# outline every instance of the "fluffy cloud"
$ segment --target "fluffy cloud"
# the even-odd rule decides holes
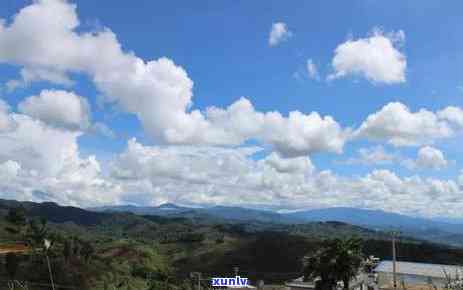
[[[235,148],[175,146],[162,147],[158,146],[145,146],[132,139],[129,143],[126,151],[117,158],[112,165],[112,175],[115,179],[123,181],[126,185],[131,183],[131,189],[121,199],[125,201],[133,201],[140,198],[140,186],[149,191],[142,200],[151,203],[170,201],[189,204],[222,204],[262,206],[268,208],[286,206],[294,197],[303,196],[310,199],[312,185],[316,183],[314,179],[317,174],[314,167],[307,157],[285,158],[273,153],[263,159],[255,160],[250,156],[263,149],[254,147],[245,147]],[[315,192],[312,196],[322,196],[322,192]],[[321,187],[328,182],[320,182]]]
[[[417,176],[413,176],[401,178],[392,172],[387,170],[376,170],[357,180],[352,180],[347,182],[345,191],[358,190],[359,196],[364,198],[364,206],[376,208],[382,208],[388,211],[407,213],[413,213],[429,217],[441,215],[454,216],[459,216],[456,204],[463,202],[457,196],[463,191],[454,180],[442,180],[430,178],[424,179]],[[397,209],[397,204],[402,205]]]
[[[71,93],[52,91],[27,99],[19,105],[20,113],[13,113],[5,102],[0,102],[0,197],[37,201],[48,200],[80,206],[129,203],[142,204],[156,204],[169,201],[188,204],[226,204],[285,209],[338,206],[356,206],[432,216],[439,214],[461,216],[463,185],[455,180],[425,179],[416,176],[400,177],[388,170],[377,170],[360,177],[339,176],[329,171],[316,169],[306,154],[325,151],[340,152],[351,134],[350,130],[342,127],[330,116],[322,116],[315,112],[307,114],[295,111],[284,115],[278,112],[259,112],[245,97],[224,108],[209,107],[203,111],[193,110],[193,82],[183,68],[166,58],[146,61],[129,52],[123,51],[115,35],[108,29],[81,33],[75,6],[61,0],[38,0],[20,11],[12,20],[0,23],[0,62],[21,66],[21,86],[39,79],[71,86],[73,73],[82,73],[90,77],[107,102],[137,116],[148,134],[162,144],[181,144],[172,146],[147,146],[131,139],[125,151],[102,165],[94,156],[82,156],[77,141],[83,132],[74,128],[88,120],[81,98]],[[413,112],[400,103],[391,103],[367,118],[355,133],[354,137],[385,141],[398,146],[425,144],[452,135],[457,126],[456,110],[445,109],[436,113],[425,110]],[[239,146],[248,141],[257,141],[268,150],[268,145],[276,151],[260,160],[255,154],[263,148]],[[401,77],[384,77],[383,67],[374,65],[371,80],[395,82]],[[400,42],[380,34],[364,40],[367,48],[387,38],[391,45]],[[387,162],[388,157],[378,151],[360,153],[376,162]],[[57,114],[60,109],[68,105],[78,109],[65,116]],[[346,74],[361,73],[370,66],[362,65],[359,71],[346,69]],[[357,46],[360,40],[350,41]]]
[[[12,198],[22,200],[33,200],[37,201],[52,200],[65,204],[84,205],[112,202],[116,202],[118,190],[118,185],[114,184],[102,175],[100,165],[95,156],[81,157],[78,146],[77,139],[83,132],[53,126],[33,117],[19,113],[7,112],[6,117],[15,124],[6,131],[0,131],[0,180],[0,197],[5,198]]]
[[[259,147],[240,147],[234,148],[191,146],[145,146],[133,139],[129,141],[125,151],[110,161],[108,174],[103,172],[100,164],[94,156],[81,157],[76,140],[79,133],[51,127],[39,120],[21,114],[9,113],[17,124],[14,130],[0,134],[0,146],[5,149],[0,156],[0,189],[1,197],[36,201],[51,200],[65,204],[85,206],[108,204],[135,204],[154,205],[165,202],[176,202],[182,204],[208,205],[215,204],[242,205],[264,208],[297,209],[316,207],[351,206],[380,209],[427,216],[440,215],[458,216],[463,202],[463,187],[455,180],[424,179],[414,176],[402,178],[388,170],[376,170],[362,177],[344,177],[336,175],[329,171],[318,171],[307,157],[286,158],[274,153],[258,160],[253,156],[263,149]],[[402,204],[400,210],[395,206],[398,201]],[[429,207],[430,202],[434,202],[435,206]]]
[[[74,83],[65,73],[57,71],[50,70],[45,68],[22,68],[20,72],[21,79],[17,80],[10,80],[6,83],[6,87],[9,92],[13,91],[18,88],[25,87],[31,83],[37,81],[47,81],[65,86],[70,86],[74,84]]]
[[[145,146],[134,140],[130,140],[126,151],[115,160],[111,168],[113,177],[123,182],[125,188],[130,188],[119,200],[134,203],[141,200],[147,204],[170,201],[179,203],[203,205],[213,204],[243,205],[268,208],[295,209],[318,207],[349,206],[380,209],[408,214],[417,214],[425,216],[443,215],[458,216],[463,202],[461,196],[463,189],[456,180],[442,180],[430,178],[424,179],[418,176],[400,177],[388,170],[375,170],[361,177],[344,177],[336,175],[329,171],[317,171],[306,158],[282,158],[275,154],[271,154],[263,159],[257,161],[250,157],[260,148],[246,147],[237,149],[212,147],[204,148],[179,146],[159,147]],[[398,201],[402,207],[397,208]]]
[[[460,128],[463,128],[463,109],[462,109],[458,107],[450,106],[436,113],[440,119],[446,120],[451,123],[451,124]]]
[[[0,176],[8,181],[13,178],[17,176],[19,171],[21,168],[20,164],[16,162],[11,160],[8,160],[0,164]]]
[[[0,134],[0,146],[3,150],[0,153],[0,161],[10,159],[19,162],[23,168],[36,170],[47,174],[54,175],[59,172],[66,162],[74,158],[77,150],[76,138],[81,134],[77,132],[65,131],[50,127],[40,121],[21,114],[12,114],[11,116],[16,124],[16,129]]]
[[[314,63],[312,59],[308,59],[307,62],[307,71],[309,78],[318,80],[320,78],[316,64]]]
[[[275,153],[271,153],[265,160],[269,165],[279,172],[284,173],[290,173],[301,172],[312,173],[315,169],[311,162],[309,158],[304,157],[288,158],[283,158]]]
[[[429,146],[425,146],[420,148],[418,152],[416,160],[409,160],[411,159],[404,160],[403,164],[410,169],[430,169],[439,170],[448,166],[449,164],[444,155],[441,151],[433,147]]]
[[[0,61],[22,65],[26,71],[34,71],[35,79],[46,79],[53,82],[57,79],[48,77],[51,73],[67,77],[67,72],[81,72],[89,75],[99,90],[104,94],[106,101],[115,103],[124,110],[137,115],[149,133],[159,138],[174,142],[195,142],[194,134],[207,126],[200,113],[196,111],[190,114],[185,111],[191,106],[192,88],[193,83],[182,68],[176,66],[171,60],[164,58],[158,60],[146,62],[130,53],[123,52],[115,35],[109,29],[82,33],[75,32],[79,25],[79,21],[75,11],[76,7],[63,0],[40,0],[22,9],[7,27],[3,22],[0,28]]]
[[[84,73],[90,76],[97,88],[103,93],[106,102],[113,103],[123,110],[136,115],[143,125],[147,133],[159,143],[172,144],[217,145],[237,145],[251,139],[257,139],[273,146],[284,155],[303,155],[319,151],[341,152],[346,136],[344,131],[331,116],[322,117],[315,113],[306,115],[296,111],[290,112],[288,117],[284,117],[278,112],[263,113],[255,111],[248,100],[242,99],[230,105],[227,109],[211,108],[206,109],[206,114],[197,110],[191,110],[193,81],[189,78],[184,69],[174,64],[172,60],[165,58],[145,62],[133,54],[124,52],[114,33],[107,29],[89,32],[75,32],[79,26],[79,21],[75,11],[76,7],[63,0],[39,0],[21,10],[9,25],[0,24],[0,62],[14,63],[23,66],[23,70],[34,73],[21,73],[25,82],[41,79],[61,83],[67,78],[69,72]],[[274,23],[275,31],[272,36],[276,44],[290,35],[283,23]],[[257,124],[247,123],[255,119]],[[52,106],[47,101],[47,107]]]
[[[391,153],[386,151],[383,146],[378,146],[367,148],[362,148],[358,149],[356,157],[347,159],[346,161],[342,161],[342,163],[353,165],[353,164],[374,165],[389,165],[396,162],[401,158],[395,153]]]
[[[396,146],[413,146],[432,143],[436,139],[444,138],[452,136],[454,132],[448,122],[439,118],[435,113],[422,108],[416,112],[412,112],[403,103],[394,102],[386,105],[379,111],[368,116],[366,120],[361,125],[359,129],[355,132],[355,136],[372,140],[381,141],[385,141]]]
[[[78,129],[85,130],[89,128],[90,124],[90,107],[85,98],[79,96],[72,92],[68,92],[59,90],[44,90],[37,96],[31,96],[22,101],[18,106],[19,111],[36,119],[42,120],[44,122],[57,127],[66,128],[74,130]]]
[[[271,112],[263,113],[256,111],[250,102],[246,98],[242,98],[226,109],[222,109],[213,107],[208,109],[206,115],[208,119],[213,125],[210,132],[226,132],[231,141],[238,144],[247,139],[255,138],[273,146],[279,153],[287,157],[293,157],[323,151],[341,153],[343,146],[350,134],[350,130],[342,128],[332,117],[328,116],[322,117],[318,113],[313,112],[307,115],[297,111],[290,112],[288,117],[284,117],[278,112]]]
[[[393,32],[385,35],[381,30],[375,29],[370,37],[357,39],[355,40],[351,39],[339,45],[335,50],[335,54],[332,61],[332,66],[334,70],[333,74],[328,77],[332,79],[340,78],[352,75],[355,76],[361,76],[374,83],[382,83],[389,84],[405,82],[406,78],[405,73],[407,64],[405,55],[399,51],[398,47],[401,46],[405,38],[403,31]]]
[[[0,132],[9,130],[14,124],[9,114],[10,108],[7,103],[0,99]]]
[[[338,163],[351,165],[355,165],[355,164],[384,166],[387,165],[399,165],[407,168],[410,170],[428,169],[439,170],[448,166],[450,162],[445,157],[443,152],[433,147],[429,146],[421,147],[418,151],[416,159],[407,158],[397,152],[387,152],[381,145],[369,148],[360,148],[357,153],[357,156]]]
[[[288,29],[286,24],[282,22],[277,22],[272,24],[271,30],[269,36],[268,42],[270,46],[275,46],[281,43],[282,42],[287,41],[291,36],[292,38],[292,32]]]

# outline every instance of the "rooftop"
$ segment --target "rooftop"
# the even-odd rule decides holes
[[[440,278],[444,278],[446,277],[445,273],[449,274],[450,276],[455,277],[456,272],[461,277],[463,273],[463,267],[452,265],[437,264],[421,263],[396,261],[396,273],[402,274],[431,277]],[[375,269],[375,272],[389,273],[393,273],[393,265],[392,261],[381,261]]]

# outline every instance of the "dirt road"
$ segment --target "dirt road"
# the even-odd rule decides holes
[[[29,249],[26,245],[22,244],[11,244],[7,245],[0,245],[0,255],[6,254],[9,253],[23,253],[28,251]]]

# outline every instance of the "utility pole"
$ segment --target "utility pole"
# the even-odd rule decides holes
[[[51,267],[49,259],[48,254],[46,254],[46,258],[48,266],[49,274],[51,285],[53,290],[55,290],[53,278],[51,270]]]
[[[51,242],[48,240],[46,239],[44,240],[45,252],[48,268],[51,285],[53,290],[55,290],[55,289],[52,272],[51,270],[51,266],[50,261],[48,255],[48,251],[51,245]]]
[[[240,267],[235,266],[234,268],[233,266],[234,274],[235,272],[235,277],[238,276],[239,268]]]
[[[198,289],[196,290],[201,290],[201,273],[199,272],[192,272],[191,271],[190,276],[192,279],[195,275],[196,276],[198,280],[198,284],[197,285]]]
[[[392,247],[393,265],[393,286],[394,290],[397,290],[397,282],[396,265],[396,238],[397,232],[393,231],[392,234]]]

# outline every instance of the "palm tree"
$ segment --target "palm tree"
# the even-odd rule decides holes
[[[344,287],[345,290],[349,289],[349,283],[352,278],[356,276],[363,261],[361,250],[361,241],[356,238],[352,238],[344,240],[337,239],[326,242],[324,247],[320,249],[313,255],[304,258],[304,280],[320,279],[316,283],[316,288],[320,290],[331,290],[335,288],[338,281],[343,281]]]
[[[48,238],[49,235],[47,225],[47,220],[44,218],[38,219],[40,220],[34,219],[30,220],[29,225],[27,237],[28,241],[28,243],[32,248],[35,251],[43,247],[44,240]],[[53,240],[50,241],[53,242]]]
[[[349,283],[352,278],[356,277],[362,264],[363,260],[361,240],[357,238],[352,238],[345,240],[339,240],[336,242],[337,262],[336,266],[338,279],[343,281],[344,289],[347,290],[349,289]]]

